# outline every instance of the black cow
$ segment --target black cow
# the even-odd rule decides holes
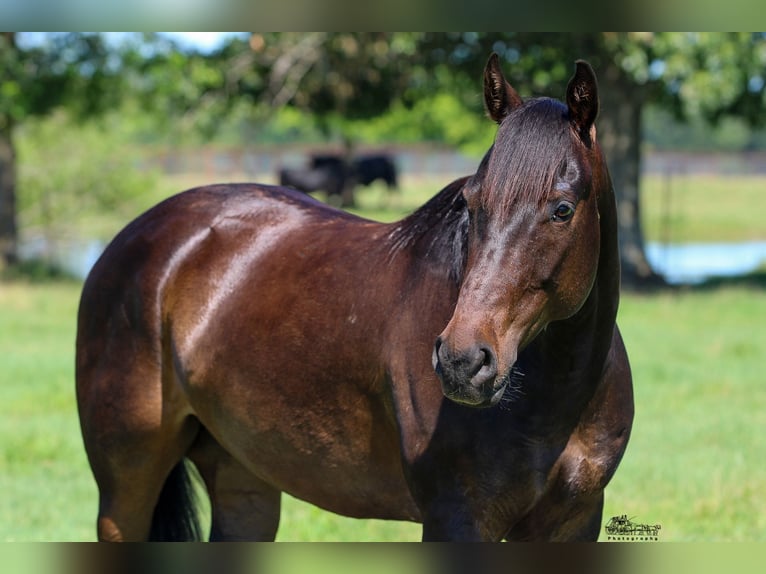
[[[353,163],[353,170],[355,174],[357,182],[361,185],[367,186],[379,179],[386,183],[389,190],[393,190],[398,187],[396,167],[393,161],[389,156],[383,155],[370,155],[357,157]]]
[[[388,155],[366,155],[355,158],[349,167],[341,156],[324,154],[311,156],[310,164],[312,168],[327,168],[343,174],[348,178],[353,177],[354,183],[364,186],[368,186],[376,180],[382,180],[390,190],[398,188],[396,165]]]
[[[317,167],[301,168],[282,168],[279,172],[279,181],[280,185],[291,187],[303,192],[308,193],[315,191],[324,191],[327,195],[328,202],[343,207],[351,207],[355,205],[353,182],[346,169],[330,164]]]

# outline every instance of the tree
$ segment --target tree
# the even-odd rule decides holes
[[[766,121],[766,91],[766,36],[758,33],[327,33],[286,33],[252,34],[249,39],[234,38],[214,53],[180,52],[173,43],[148,33],[132,48],[118,54],[107,49],[100,35],[60,34],[49,45],[33,49],[19,49],[14,33],[0,35],[0,164],[0,263],[13,260],[15,252],[15,157],[12,138],[13,127],[27,116],[43,114],[60,105],[74,106],[84,114],[94,113],[126,88],[169,125],[189,126],[212,135],[221,117],[248,106],[256,118],[264,118],[280,105],[310,111],[326,132],[337,131],[345,140],[353,137],[358,120],[382,115],[390,109],[414,109],[421,102],[445,93],[453,96],[443,110],[456,103],[479,112],[481,71],[490,52],[500,53],[509,79],[523,95],[562,95],[576,58],[589,59],[600,81],[601,111],[598,123],[600,139],[608,160],[618,201],[623,285],[636,288],[663,283],[646,260],[640,217],[639,188],[642,114],[648,102],[669,109],[678,117],[703,117],[714,123],[728,116],[739,116],[756,126]],[[465,128],[455,137],[466,138]]]
[[[763,34],[737,33],[578,33],[564,34],[542,33],[426,34],[421,40],[419,50],[431,56],[430,65],[447,65],[454,74],[473,78],[490,51],[497,51],[503,57],[510,81],[525,95],[562,94],[576,58],[586,59],[593,65],[599,78],[601,105],[598,123],[600,140],[608,161],[618,202],[623,285],[630,288],[640,288],[664,283],[646,260],[640,217],[639,189],[642,115],[648,102],[670,110],[680,119],[703,117],[712,123],[730,115],[744,118],[752,125],[761,125],[766,119],[765,97],[766,41]]]
[[[412,70],[417,46],[413,33],[336,33],[316,32],[312,33],[282,33],[252,34],[248,42],[234,39],[214,57],[222,68],[229,71],[222,85],[236,88],[226,94],[220,93],[224,100],[247,99],[261,118],[275,109],[288,105],[311,114],[328,139],[333,135],[343,143],[343,156],[347,165],[351,164],[356,142],[353,126],[354,120],[382,115],[407,92],[408,74],[403,70]],[[342,206],[354,205],[354,182],[347,177],[342,194]],[[214,91],[206,94],[214,99]]]
[[[620,244],[624,283],[634,288],[658,283],[658,279],[645,258],[643,235],[640,223],[639,183],[641,156],[641,137],[642,115],[648,101],[669,108],[678,118],[701,117],[715,123],[728,116],[740,116],[753,125],[762,124],[765,118],[763,73],[766,68],[766,44],[763,36],[746,33],[632,33],[602,34],[582,38],[583,47],[593,53],[601,68],[603,110],[600,123],[602,139],[617,193],[620,222]]]
[[[714,123],[727,116],[738,116],[757,126],[766,120],[765,94],[766,40],[763,34],[729,33],[401,33],[397,34],[327,34],[310,40],[287,35],[253,36],[260,51],[261,76],[268,79],[272,102],[310,109],[324,117],[362,118],[382,114],[396,100],[412,107],[419,99],[447,91],[456,95],[468,107],[479,107],[477,82],[490,51],[496,51],[502,56],[509,79],[523,95],[563,95],[576,58],[588,59],[597,72],[600,85],[601,111],[598,123],[601,144],[608,160],[618,202],[623,286],[640,288],[664,283],[647,262],[641,226],[639,192],[642,114],[648,102],[671,110],[678,118],[703,117]]]
[[[119,79],[111,53],[99,35],[67,33],[49,36],[45,42],[32,46],[20,46],[17,32],[0,32],[0,268],[16,263],[18,242],[16,187],[16,151],[13,137],[16,126],[30,117],[45,115],[60,106],[66,106],[82,117],[93,115],[114,105],[120,91],[118,87]]]
[[[416,46],[410,39],[411,33],[257,33],[247,38],[231,37],[218,50],[203,53],[190,49],[182,51],[170,40],[153,36],[144,37],[144,41],[151,41],[151,51],[139,43],[127,47],[123,54],[126,82],[156,119],[177,125],[179,120],[208,136],[214,134],[221,117],[239,107],[248,107],[254,120],[263,119],[276,109],[286,105],[314,114],[329,137],[331,131],[345,127],[337,118],[354,119],[379,115],[400,98],[406,86],[409,59]]]

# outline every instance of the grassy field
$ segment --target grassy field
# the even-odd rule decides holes
[[[624,296],[620,312],[620,322],[634,369],[637,416],[631,441],[620,469],[607,491],[605,518],[624,513],[642,522],[662,525],[661,540],[763,540],[766,532],[766,466],[762,465],[766,444],[766,395],[763,391],[762,361],[766,347],[762,318],[766,315],[766,298],[761,290],[744,287],[724,287],[650,296]],[[80,285],[76,283],[36,284],[0,284],[0,336],[2,385],[0,391],[0,486],[5,494],[0,500],[0,541],[92,540],[97,494],[81,446],[73,392],[73,360],[74,320]],[[354,520],[335,516],[286,497],[279,540],[417,540],[420,528],[408,523]]]
[[[766,540],[766,465],[762,464],[766,445],[766,394],[763,390],[763,358],[766,354],[766,299],[762,274],[759,281],[677,291],[646,296],[624,295],[618,317],[633,366],[636,398],[636,420],[626,457],[608,489],[604,518],[625,513],[638,522],[661,525],[661,541]],[[74,398],[73,359],[76,308],[81,286],[78,282],[42,283],[0,282],[0,489],[0,541],[76,541],[93,539],[97,494],[81,445]],[[278,540],[418,540],[419,526],[405,523],[355,520],[337,517],[286,496]],[[419,201],[406,188],[401,197],[389,198],[379,189],[360,197],[362,209],[376,217],[393,219]],[[743,220],[737,240],[755,231],[757,215],[737,211]],[[714,212],[706,216],[693,200],[689,208],[713,222]],[[432,193],[438,186],[418,186],[420,197]],[[736,198],[732,202],[743,207],[748,201]],[[704,199],[707,187],[697,191]],[[708,230],[715,234],[716,222]]]
[[[662,540],[766,540],[766,466],[761,462],[766,449],[766,395],[764,391],[763,358],[766,351],[766,330],[762,327],[766,311],[766,297],[762,288],[723,287],[677,294],[624,297],[618,317],[634,371],[636,416],[632,437],[624,461],[608,491],[605,518],[623,513],[645,524],[662,524]]]
[[[677,175],[670,179],[654,175],[643,178],[641,188],[641,207],[646,239],[671,243],[692,242],[731,242],[751,240],[763,240],[766,236],[766,227],[760,215],[759,207],[764,205],[764,190],[766,186],[766,178],[757,176]]]

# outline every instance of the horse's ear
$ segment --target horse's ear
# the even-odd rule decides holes
[[[583,60],[577,60],[575,73],[568,83],[566,98],[570,121],[583,142],[587,145],[591,145],[591,129],[599,112],[599,104],[597,82],[595,74],[591,66]]]
[[[522,100],[518,94],[514,89],[506,80],[501,70],[499,62],[499,58],[496,53],[492,53],[486,65],[484,73],[484,96],[486,109],[488,114],[492,120],[499,124],[511,111],[522,104]]]

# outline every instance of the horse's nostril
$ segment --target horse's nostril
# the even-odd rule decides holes
[[[490,347],[483,345],[477,345],[466,350],[456,352],[439,336],[434,343],[432,358],[432,364],[435,371],[441,380],[445,389],[452,389],[464,386],[471,386],[477,389],[491,385],[497,377],[497,363],[495,354]]]
[[[481,371],[481,369],[485,367],[488,361],[488,354],[485,349],[479,348],[476,352],[471,363],[470,375],[474,375]]]
[[[490,366],[494,361],[493,353],[490,349],[483,348],[479,351],[483,356],[482,367]]]
[[[482,347],[477,350],[477,354],[475,359],[473,372],[471,374],[471,382],[476,386],[482,385],[487,382],[493,380],[497,374],[496,359],[492,350],[486,347]]]

